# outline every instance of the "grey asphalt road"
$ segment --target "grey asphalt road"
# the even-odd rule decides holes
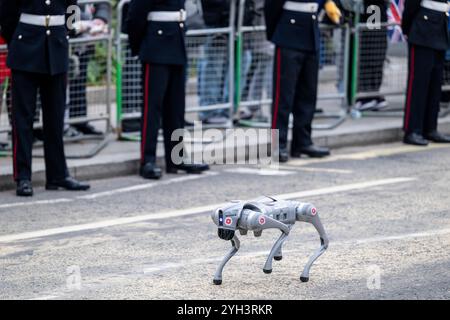
[[[91,182],[94,188],[86,193],[49,192],[37,187],[34,199],[17,199],[11,191],[0,193],[0,299],[297,299],[450,299],[450,147],[434,145],[426,149],[393,144],[336,150],[333,157],[323,161],[305,159],[291,162],[276,171],[241,165],[215,166],[209,174],[200,176],[168,175],[160,182],[145,181],[133,176]],[[223,286],[213,286],[212,279],[215,268],[231,244],[218,238],[216,229],[210,218],[210,210],[220,203],[235,199],[250,199],[261,195],[280,195],[316,204],[331,241],[329,249],[312,269],[310,283],[300,283],[299,277],[307,258],[319,245],[317,235],[310,225],[296,225],[285,246],[284,259],[274,263],[273,274],[267,275],[262,272],[263,262],[279,232],[267,231],[261,238],[241,237],[241,250],[225,269]]]

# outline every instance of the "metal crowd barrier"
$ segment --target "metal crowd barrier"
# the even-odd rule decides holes
[[[406,42],[400,40],[396,42],[391,41],[388,36],[388,32],[398,32],[399,25],[395,23],[382,23],[375,29],[364,23],[358,23],[355,27],[355,45],[353,53],[352,69],[353,73],[353,104],[359,99],[378,97],[395,96],[404,96],[406,91],[408,65],[408,59],[407,46]],[[403,113],[403,108],[394,109],[390,107],[387,111],[379,112],[364,112],[364,116],[401,116]]]
[[[355,28],[356,43],[353,54],[353,61],[352,65],[354,78],[352,85],[353,85],[354,94],[353,104],[359,99],[377,97],[396,97],[402,101],[404,100],[407,88],[408,66],[408,44],[403,38],[399,37],[394,41],[388,37],[388,34],[397,32],[397,36],[401,34],[401,25],[394,23],[384,23],[380,25],[378,29],[370,29],[368,25],[364,23],[358,23]],[[403,106],[396,108],[389,108],[384,111],[380,111],[374,112],[370,111],[362,112],[362,116],[385,117],[403,117],[404,110]],[[442,89],[444,93],[450,91],[450,63],[446,62],[447,66],[444,71]],[[444,117],[449,113],[450,109],[445,110],[441,110],[440,117]]]
[[[188,121],[201,119],[203,112],[216,112],[221,111],[230,119],[223,127],[231,127],[232,123],[234,88],[234,40],[234,32],[236,5],[236,0],[231,0],[230,23],[228,27],[224,28],[188,30],[186,36],[186,41],[188,60],[186,103],[187,107],[186,112]],[[117,125],[119,138],[124,139],[139,139],[135,132],[140,130],[139,126],[129,129],[134,132],[124,132],[124,123],[129,120],[137,120],[141,117],[142,101],[141,64],[136,57],[132,57],[128,42],[128,36],[121,32],[122,28],[124,7],[131,0],[120,0],[117,10],[118,31],[116,37],[116,47],[117,51],[116,58]]]
[[[266,38],[266,26],[244,26],[243,21],[245,1],[241,1],[237,31],[236,80],[236,115],[239,124],[246,126],[270,127],[272,96],[272,86],[274,54],[274,46]],[[315,120],[326,119],[332,119],[324,123],[314,125],[314,129],[331,129],[337,127],[346,120],[348,112],[348,105],[346,100],[347,74],[349,31],[348,25],[338,26],[320,25],[321,37],[320,63],[318,97],[318,109],[322,111],[317,114]],[[247,115],[250,111],[253,115],[252,120],[240,120],[240,113],[245,109]]]
[[[93,157],[107,145],[111,128],[111,99],[112,67],[111,63],[112,57],[112,46],[113,34],[110,28],[108,33],[94,36],[80,36],[69,40],[69,54],[70,58],[67,87],[67,106],[65,122],[66,126],[100,121],[105,121],[105,133],[101,136],[84,136],[64,139],[69,142],[83,140],[100,140],[90,150],[84,153],[72,154],[67,154],[67,158],[86,158]],[[8,89],[4,82],[2,90],[0,121],[0,132],[10,132],[11,128],[8,113],[10,102]],[[112,18],[112,6],[109,0],[78,0],[78,6],[88,5],[105,4],[109,6]],[[34,128],[38,129],[42,128],[42,120],[40,103],[38,98],[38,106],[35,119]],[[7,49],[0,47],[0,52]],[[36,154],[36,158],[43,155]],[[6,85],[10,80],[6,79]]]

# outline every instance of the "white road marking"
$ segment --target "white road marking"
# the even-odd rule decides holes
[[[73,201],[73,199],[63,198],[58,198],[60,199],[46,200],[35,201],[25,202],[20,202],[14,203],[2,204],[0,205],[0,209],[1,209],[26,206],[43,205],[65,203]]]
[[[24,202],[9,203],[0,205],[0,209],[5,209],[10,208],[27,206],[44,205],[48,205],[55,204],[72,202],[76,200],[91,200],[103,197],[112,196],[118,194],[143,190],[148,189],[159,186],[167,185],[200,179],[212,176],[218,175],[218,172],[207,172],[200,175],[194,175],[184,176],[172,179],[149,183],[136,185],[97,193],[89,194],[83,196],[79,196],[74,198],[61,198],[49,200],[44,200]]]
[[[285,170],[292,170],[310,172],[316,172],[333,173],[346,174],[350,174],[354,172],[351,170],[340,169],[328,168],[307,167],[301,166],[292,166],[288,164],[286,165],[279,165],[279,168]]]
[[[370,181],[358,183],[336,186],[313,190],[297,192],[293,193],[281,194],[273,196],[276,199],[282,200],[297,199],[315,196],[330,194],[349,191],[354,190],[358,190],[388,185],[393,184],[411,182],[417,180],[416,178],[401,178],[397,178],[378,180]]]
[[[412,233],[389,236],[382,236],[352,240],[330,241],[330,246],[343,245],[349,245],[353,246],[358,245],[364,245],[373,243],[386,242],[397,240],[401,241],[402,240],[416,239],[420,238],[433,237],[450,234],[450,228],[448,229],[441,229]],[[194,259],[178,263],[169,263],[160,265],[156,264],[152,266],[148,266],[144,271],[144,274],[149,274],[161,272],[172,269],[177,269],[184,268],[189,265],[189,266],[201,264],[214,263],[222,261],[225,251],[223,256],[207,258],[202,258]],[[262,256],[266,256],[269,254],[269,250],[264,251],[259,251],[240,254],[239,252],[233,259],[246,258],[250,258]],[[290,249],[282,251],[285,253],[293,253],[300,252],[300,249]]]
[[[352,153],[346,154],[341,154],[333,155],[329,157],[321,159],[306,159],[290,160],[287,165],[294,166],[303,166],[311,164],[333,162],[341,160],[365,160],[374,158],[391,156],[399,154],[403,154],[417,152],[429,151],[431,149],[442,149],[449,148],[449,145],[441,144],[432,144],[425,148],[422,147],[403,145],[393,147],[391,146],[378,149],[373,149],[361,152]]]
[[[443,229],[427,231],[407,234],[390,236],[382,236],[370,238],[362,239],[356,241],[356,244],[364,244],[380,242],[389,241],[399,240],[403,240],[411,238],[418,238],[431,237],[443,235],[450,234],[450,228],[446,229]]]
[[[170,184],[196,180],[210,176],[218,175],[218,172],[207,172],[201,175],[193,175],[185,176],[163,181],[137,185],[112,190],[108,191],[90,194],[83,196],[75,197],[78,199],[90,200],[114,195],[119,194],[143,190],[166,185],[170,185]]]
[[[148,221],[167,219],[178,217],[193,215],[214,210],[226,204],[227,203],[219,203],[173,211],[166,211],[144,215],[139,215],[113,219],[90,223],[35,231],[0,236],[0,243],[2,243],[40,238],[76,232],[85,231],[116,226]],[[361,190],[369,188],[387,185],[414,181],[414,178],[394,178],[390,179],[377,180],[330,187],[306,191],[276,195],[275,198],[282,200],[303,198],[355,190]]]
[[[51,300],[56,299],[60,296],[53,295],[49,295],[47,296],[43,296],[30,299],[28,299],[29,301],[38,300]]]
[[[225,172],[243,174],[248,174],[264,176],[284,176],[291,175],[296,173],[295,171],[291,171],[281,170],[266,168],[246,168],[242,167],[240,168],[228,169],[224,170]]]

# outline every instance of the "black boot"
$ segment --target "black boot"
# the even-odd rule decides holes
[[[433,132],[426,134],[425,137],[428,140],[437,143],[450,143],[450,136],[442,134],[437,131],[433,131]]]
[[[162,172],[161,168],[157,167],[155,163],[149,162],[140,168],[140,176],[146,179],[158,180],[159,179],[162,177]]]
[[[17,196],[24,197],[29,197],[33,196],[33,189],[32,184],[30,180],[19,180],[17,183],[16,194]]]
[[[300,158],[302,154],[306,155],[312,158],[321,158],[326,157],[330,155],[330,151],[328,148],[311,145],[309,146],[300,148],[299,150],[294,150],[291,152],[291,156],[295,158]]]
[[[68,178],[67,176],[64,180],[56,181],[51,181],[47,182],[46,186],[46,190],[57,190],[62,189],[70,191],[85,191],[90,189],[90,185],[86,183],[78,181],[75,179],[69,176]]]
[[[419,146],[427,146],[429,143],[429,141],[425,139],[422,135],[415,133],[406,134],[403,140],[404,143],[407,144]]]
[[[73,125],[78,131],[85,135],[102,135],[103,133],[95,128],[95,127],[88,123],[82,123],[84,124],[79,124]]]
[[[184,171],[189,174],[199,174],[210,169],[209,165],[205,164],[189,164],[181,163],[183,164],[173,166],[169,166],[166,168],[166,172],[170,174],[174,174],[178,173],[179,170]]]
[[[279,161],[280,163],[284,163],[288,162],[289,158],[289,154],[287,149],[285,148],[280,148],[279,153]]]

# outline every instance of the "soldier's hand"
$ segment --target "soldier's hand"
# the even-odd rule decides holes
[[[328,0],[325,5],[325,10],[327,15],[332,22],[336,24],[339,24],[342,16],[342,14],[340,10],[337,6],[333,0]]]

